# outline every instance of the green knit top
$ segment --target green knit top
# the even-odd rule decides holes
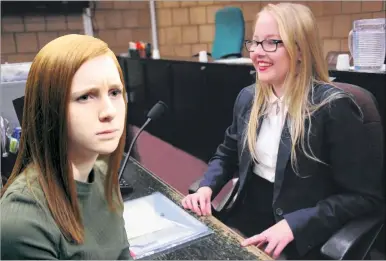
[[[54,220],[45,201],[45,197],[37,179],[37,173],[31,170],[25,171],[13,182],[4,194],[0,201],[1,211],[0,229],[1,237],[1,259],[36,259],[63,259],[67,260],[74,259],[80,260],[85,259],[104,260],[131,259],[122,212],[110,212],[104,193],[104,168],[96,165],[90,174],[89,183],[76,182],[78,198],[85,235],[83,244],[78,244],[68,241],[61,232]],[[27,185],[27,175],[30,186]]]

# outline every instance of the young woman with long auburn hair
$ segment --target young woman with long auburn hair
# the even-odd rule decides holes
[[[123,203],[120,193],[117,175],[125,145],[126,97],[121,69],[114,54],[103,41],[93,37],[84,35],[65,35],[50,42],[39,51],[32,63],[26,85],[21,138],[18,156],[11,176],[1,192],[1,259],[122,259],[130,259],[129,246],[124,226],[123,214]]]

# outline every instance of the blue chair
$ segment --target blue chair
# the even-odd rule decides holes
[[[214,59],[238,58],[242,56],[242,51],[244,39],[245,28],[245,24],[243,14],[240,8],[236,7],[226,7],[217,11],[215,17],[215,35],[213,44],[212,49],[212,53],[207,53]],[[198,57],[198,54],[193,55]]]

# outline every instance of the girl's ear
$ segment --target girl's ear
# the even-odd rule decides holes
[[[298,47],[297,61],[298,64],[300,64],[302,59],[302,53],[300,49]]]
[[[296,60],[297,62],[295,63],[299,64],[301,63],[302,57],[302,52],[298,43],[296,43]]]

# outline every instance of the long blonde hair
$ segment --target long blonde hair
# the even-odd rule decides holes
[[[314,85],[330,83],[329,79],[327,65],[323,55],[321,43],[315,18],[310,9],[304,5],[289,3],[281,3],[277,4],[269,4],[262,9],[258,15],[263,12],[268,12],[274,17],[277,22],[281,38],[288,53],[290,58],[290,67],[284,83],[284,90],[283,101],[288,107],[287,118],[287,122],[292,144],[291,149],[291,164],[296,174],[297,168],[296,163],[297,157],[295,149],[298,144],[307,157],[318,162],[323,163],[320,159],[316,158],[311,149],[308,142],[305,142],[305,135],[309,136],[311,128],[311,117],[313,113],[323,106],[338,98],[346,97],[345,92],[331,92],[327,95],[317,104],[309,99],[309,95],[313,96]],[[256,150],[257,131],[260,118],[264,117],[267,111],[269,98],[272,95],[273,89],[271,85],[260,82],[257,75],[255,95],[245,136],[244,145],[247,144],[252,157],[254,161],[258,162],[258,157]],[[305,124],[306,119],[309,123],[306,131]],[[301,64],[297,63],[299,55],[301,58]]]
[[[26,84],[25,97],[22,124],[23,131],[21,137],[19,151],[12,173],[7,183],[1,192],[1,196],[23,171],[32,166],[38,171],[38,180],[47,201],[48,207],[56,223],[66,238],[71,239],[78,243],[84,243],[84,230],[77,198],[76,187],[67,153],[67,130],[68,106],[72,80],[78,69],[87,61],[101,55],[109,55],[114,61],[119,72],[122,84],[124,83],[122,71],[114,53],[109,49],[107,44],[99,39],[84,35],[65,35],[50,42],[42,48],[33,60]],[[118,180],[118,172],[124,149],[126,135],[124,130],[116,150],[107,159],[108,167],[105,182],[105,195],[107,203],[112,211],[117,211],[123,207],[122,202],[116,199],[121,199]],[[126,100],[125,90],[123,90],[125,102]]]

